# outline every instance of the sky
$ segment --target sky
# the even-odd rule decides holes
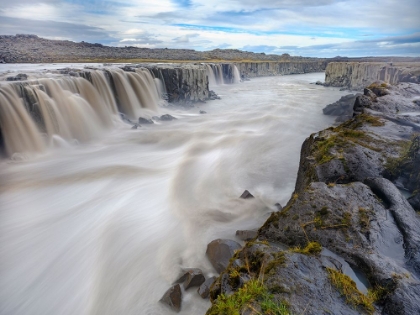
[[[340,56],[356,57],[361,56],[420,56],[420,0],[250,0],[117,0],[111,1],[89,0],[0,0],[0,35],[33,34],[50,39],[62,39],[78,42],[83,41],[113,46],[133,46],[151,48],[179,48],[203,51],[217,49],[235,49],[270,54],[279,54],[288,53],[294,56],[329,57]]]

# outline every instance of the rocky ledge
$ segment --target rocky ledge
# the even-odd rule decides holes
[[[332,127],[312,135],[303,143],[299,170],[295,190],[287,205],[281,210],[272,214],[253,239],[241,250],[235,253],[228,266],[215,281],[210,290],[212,305],[207,314],[374,314],[403,315],[420,314],[420,195],[420,84],[404,83],[397,86],[386,86],[386,95],[379,90],[366,89],[364,94],[356,97],[364,102],[354,100],[353,117],[337,127]],[[400,112],[395,111],[396,102],[401,107]]]

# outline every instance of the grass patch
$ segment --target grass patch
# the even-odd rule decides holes
[[[293,252],[308,255],[315,255],[319,254],[322,250],[322,248],[321,244],[315,241],[311,242],[308,242],[307,246],[303,248],[299,247],[295,247],[291,249],[289,249]]]
[[[238,315],[242,314],[242,310],[247,309],[253,310],[256,314],[279,315],[291,315],[288,304],[284,302],[276,302],[273,295],[269,291],[265,285],[259,279],[253,279],[244,284],[245,285],[232,295],[228,296],[221,294],[213,304],[211,308],[207,311],[206,315]],[[258,312],[253,306],[253,303],[258,303],[261,307],[262,312]]]
[[[370,223],[370,219],[368,214],[368,210],[364,208],[359,208],[359,224],[362,230],[362,231],[366,231],[369,229]]]
[[[328,276],[331,282],[337,289],[346,300],[346,303],[354,307],[358,307],[362,308],[365,312],[372,315],[375,309],[373,304],[378,298],[379,293],[373,293],[366,295],[360,292],[357,288],[355,282],[351,278],[344,274],[336,270],[327,267]]]
[[[271,270],[272,270],[277,267],[282,267],[285,265],[286,259],[284,252],[281,251],[276,253],[273,256],[274,259],[269,262],[265,268],[264,272],[265,274],[269,274]]]

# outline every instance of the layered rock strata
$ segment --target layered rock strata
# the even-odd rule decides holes
[[[327,86],[342,87],[355,90],[359,90],[373,82],[379,80],[391,84],[397,84],[401,82],[407,82],[420,83],[420,62],[404,63],[396,63],[356,62],[330,62],[326,68],[325,85]]]

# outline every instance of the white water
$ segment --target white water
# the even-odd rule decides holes
[[[324,73],[254,79],[240,84],[219,86],[214,90],[223,98],[187,111],[165,108],[160,111],[176,116],[178,120],[131,130],[130,126],[121,122],[97,140],[88,144],[47,150],[45,154],[29,160],[19,162],[3,159],[0,163],[0,314],[27,315],[98,314],[174,314],[157,302],[183,267],[199,267],[209,276],[215,274],[205,257],[206,243],[218,237],[234,238],[236,229],[257,228],[265,221],[276,202],[285,204],[293,190],[302,142],[309,134],[332,124],[333,118],[322,115],[322,108],[343,96],[345,92],[308,84],[323,79]],[[204,314],[210,303],[198,297],[194,288],[184,294],[182,314]],[[245,188],[257,197],[252,200],[243,200],[238,198]],[[199,110],[205,110],[208,114],[198,115]]]

